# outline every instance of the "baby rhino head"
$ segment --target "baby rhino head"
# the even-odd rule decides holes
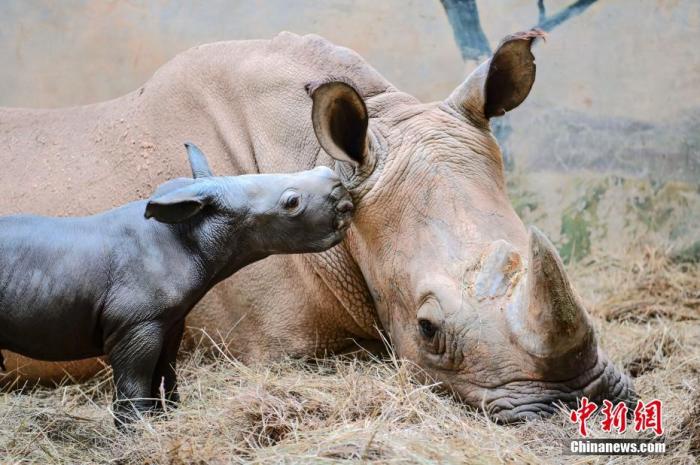
[[[326,167],[318,167],[312,170],[288,174],[267,174],[220,177],[213,176],[203,153],[195,145],[187,143],[187,149],[193,178],[180,178],[169,181],[159,187],[147,204],[145,216],[164,223],[176,224],[181,223],[198,224],[214,242],[225,246],[235,240],[238,246],[265,254],[320,252],[337,244],[343,239],[351,221],[353,205],[350,195],[332,170]]]

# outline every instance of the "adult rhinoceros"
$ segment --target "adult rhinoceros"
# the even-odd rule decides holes
[[[535,63],[529,47],[539,33],[532,31],[506,37],[491,59],[482,64],[445,101],[424,104],[395,88],[354,52],[313,35],[305,36],[283,33],[271,40],[214,43],[189,50],[163,66],[141,89],[116,100],[87,106],[55,110],[7,109],[0,110],[1,164],[0,211],[63,215],[88,214],[150,194],[157,184],[188,172],[181,143],[190,139],[210,154],[215,172],[229,174],[294,171],[333,163],[357,202],[355,221],[344,242],[327,253],[301,256],[275,256],[245,269],[215,289],[190,318],[189,324],[225,338],[231,350],[248,362],[288,354],[303,355],[342,350],[357,340],[377,340],[379,326],[388,334],[398,355],[414,362],[470,404],[483,407],[499,420],[510,421],[553,412],[557,401],[574,404],[577,397],[624,399],[633,394],[629,382],[599,349],[584,307],[571,287],[554,247],[537,229],[527,230],[512,208],[506,192],[501,152],[489,128],[489,119],[515,108],[525,99],[535,79]],[[89,375],[98,366],[94,361],[68,365],[31,362],[6,352],[6,364],[29,378],[52,379],[66,371],[75,376]]]

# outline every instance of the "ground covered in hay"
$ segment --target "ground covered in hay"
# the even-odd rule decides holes
[[[121,435],[114,430],[108,408],[112,393],[109,372],[87,384],[0,394],[0,463],[334,463],[348,460],[364,463],[572,463],[574,457],[562,455],[561,439],[576,437],[576,430],[564,414],[518,426],[499,426],[477,412],[470,412],[447,396],[412,380],[408,366],[390,357],[384,360],[337,358],[320,361],[285,360],[268,366],[246,367],[222,354],[212,356],[199,351],[184,357],[180,370],[182,406],[165,420],[140,422],[134,435]],[[668,454],[661,457],[616,457],[614,463],[697,463],[700,457],[700,268],[692,259],[673,262],[662,250],[639,247],[621,257],[606,256],[590,257],[569,267],[573,281],[591,308],[605,350],[621,366],[635,377],[636,386],[643,399],[659,398],[665,402],[664,416]],[[574,463],[605,463],[612,457],[578,457]],[[593,437],[605,436],[594,427]]]

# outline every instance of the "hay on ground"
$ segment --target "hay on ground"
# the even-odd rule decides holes
[[[285,360],[262,366],[246,366],[224,355],[212,356],[199,349],[184,357],[179,369],[183,404],[164,419],[146,419],[138,423],[132,436],[118,433],[113,427],[109,407],[112,391],[108,370],[96,379],[81,385],[65,385],[55,389],[37,388],[0,394],[0,463],[304,463],[335,463],[346,461],[383,464],[416,463],[571,463],[572,456],[563,456],[560,440],[577,437],[576,428],[563,412],[549,419],[513,426],[501,426],[412,378],[410,367],[400,360],[340,357],[317,361]],[[603,346],[615,362],[635,376],[636,387],[643,399],[663,399],[668,454],[654,457],[616,457],[615,463],[691,464],[700,459],[700,333],[698,301],[700,294],[700,264],[673,264],[657,251],[649,250],[625,259],[600,257],[570,267],[572,279],[589,304]],[[576,463],[606,463],[611,457],[576,457]],[[606,436],[593,425],[593,437]]]

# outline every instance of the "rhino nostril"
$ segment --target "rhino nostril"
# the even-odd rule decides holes
[[[353,203],[349,200],[343,200],[338,203],[336,207],[337,212],[346,213],[352,212],[354,208]]]
[[[330,197],[334,200],[339,200],[343,198],[343,197],[347,195],[347,191],[342,184],[339,183],[334,186],[331,192]]]

